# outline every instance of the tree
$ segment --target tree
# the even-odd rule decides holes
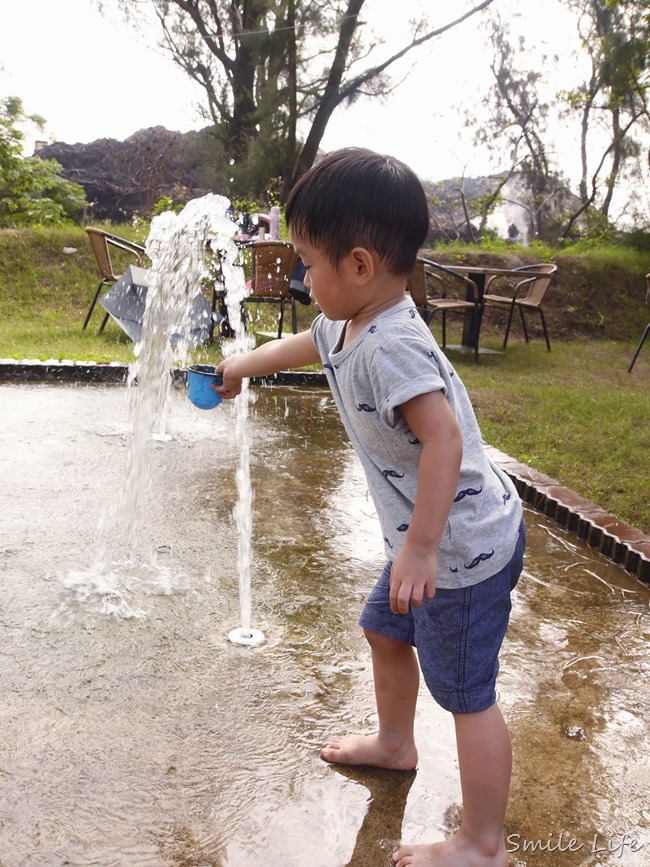
[[[267,189],[269,178],[281,178],[280,199],[284,199],[296,179],[313,164],[328,123],[337,107],[365,96],[382,97],[393,88],[386,71],[404,56],[490,5],[493,0],[482,0],[452,22],[430,30],[426,21],[414,22],[412,37],[405,46],[380,62],[372,62],[378,42],[363,42],[368,28],[360,16],[366,0],[171,0],[114,0],[128,17],[153,10],[162,30],[162,46],[203,90],[209,118],[214,128],[216,153],[240,184],[240,192],[256,195]]]
[[[15,96],[0,100],[0,227],[14,227],[46,223],[50,224],[64,222],[78,215],[87,204],[83,188],[61,177],[62,166],[55,160],[43,160],[37,157],[22,157],[22,144],[25,137],[19,126],[24,123],[33,123],[40,129],[44,128],[45,120],[37,115],[26,115],[21,100]]]
[[[650,132],[648,97],[650,82],[650,14],[646,0],[563,0],[576,13],[581,44],[590,62],[589,78],[577,87],[562,94],[568,113],[578,113],[580,117],[580,139],[581,173],[579,184],[581,205],[568,219],[565,234],[570,231],[578,217],[590,209],[596,209],[604,221],[608,220],[615,190],[627,163],[639,153],[640,146],[636,135],[639,131]]]
[[[508,175],[473,178],[467,178],[463,172],[462,176],[436,182],[425,182],[424,187],[428,198],[431,222],[429,241],[434,243],[438,240],[455,241],[460,240],[466,243],[480,244],[483,238],[491,233],[487,225],[490,216],[498,205],[504,201],[503,189],[509,178]]]
[[[529,193],[524,203],[530,218],[532,236],[551,241],[571,237],[577,230],[599,232],[610,224],[613,198],[625,178],[628,183],[634,170],[641,171],[642,142],[650,132],[648,101],[650,46],[650,16],[647,0],[559,0],[575,16],[582,58],[590,61],[586,79],[554,96],[543,93],[544,76],[538,71],[558,59],[542,57],[534,61],[539,69],[531,68],[531,55],[524,37],[517,42],[511,37],[512,21],[506,25],[496,14],[488,20],[494,57],[491,66],[493,85],[485,100],[487,116],[478,127],[477,141],[498,157],[498,171],[524,176]],[[574,124],[579,129],[575,139],[578,144],[581,170],[577,183],[578,198],[569,193],[559,167],[554,163],[555,147],[559,131],[565,134]],[[503,160],[504,146],[509,162]]]
[[[517,48],[513,46],[509,28],[496,13],[490,20],[488,25],[493,57],[490,64],[493,85],[484,98],[485,113],[478,123],[475,142],[497,156],[500,162],[501,183],[485,201],[488,209],[483,211],[482,226],[484,231],[489,210],[502,194],[502,190],[514,176],[518,176],[520,192],[519,204],[528,214],[529,238],[551,241],[557,236],[558,224],[556,209],[558,194],[564,191],[564,186],[549,157],[548,122],[549,105],[540,95],[538,85],[542,77],[541,73],[518,65],[519,58],[526,53],[526,42],[521,36]]]

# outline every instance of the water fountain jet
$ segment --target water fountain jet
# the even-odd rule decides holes
[[[259,630],[251,628],[246,630],[242,627],[239,627],[232,630],[228,633],[228,638],[232,643],[245,646],[257,646],[265,641],[265,634]]]
[[[174,359],[185,367],[193,336],[188,324],[193,302],[199,287],[207,280],[221,282],[228,287],[226,302],[235,337],[223,343],[224,355],[249,350],[253,341],[247,333],[241,315],[241,304],[247,293],[239,249],[234,240],[236,226],[225,214],[231,203],[224,197],[210,194],[189,202],[180,213],[166,212],[154,218],[146,245],[147,254],[152,262],[141,337],[135,349],[137,359],[129,370],[129,386],[137,382],[138,388],[131,391],[131,411],[133,432],[128,459],[126,483],[121,498],[103,520],[105,525],[119,516],[127,521],[131,536],[135,536],[142,510],[138,507],[140,494],[150,483],[147,455],[149,440],[166,441],[165,424],[170,383],[169,372]],[[235,402],[234,440],[239,450],[239,463],[236,474],[238,501],[233,511],[238,535],[238,559],[241,626],[228,634],[232,642],[253,647],[265,640],[263,633],[251,628],[251,584],[250,569],[252,522],[252,492],[250,478],[250,433],[248,427],[249,393],[246,382]]]

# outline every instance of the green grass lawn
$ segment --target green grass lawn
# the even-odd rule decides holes
[[[550,354],[541,338],[527,345],[521,340],[510,343],[504,356],[482,357],[480,365],[471,365],[465,361],[459,371],[467,387],[486,441],[515,458],[550,476],[646,533],[650,533],[650,375],[650,345],[646,357],[640,356],[631,375],[626,372],[634,349],[633,344],[577,338],[571,341],[553,342]]]

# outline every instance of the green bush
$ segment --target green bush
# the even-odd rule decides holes
[[[61,177],[62,166],[55,160],[43,160],[37,157],[22,157],[23,134],[19,128],[20,123],[29,121],[41,127],[43,119],[35,115],[25,116],[21,99],[10,97],[0,101],[0,227],[17,228],[27,226],[59,224],[79,219],[88,203],[83,187]]]

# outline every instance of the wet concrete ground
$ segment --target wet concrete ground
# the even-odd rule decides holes
[[[148,450],[152,484],[139,496],[137,526],[112,513],[123,495],[131,435],[126,388],[112,386],[1,385],[0,430],[0,585],[2,589],[0,663],[0,865],[84,865],[328,867],[388,865],[397,843],[441,839],[458,825],[460,797],[452,720],[422,690],[416,723],[421,762],[413,775],[329,767],[318,758],[319,747],[336,733],[372,730],[375,714],[368,654],[355,620],[382,564],[380,538],[361,473],[326,390],[259,388],[251,417],[254,491],[253,623],[268,639],[260,648],[235,648],[224,637],[239,621],[237,547],[232,518],[238,443],[232,442],[233,405],[206,413],[191,407],[181,389],[174,392],[167,433]],[[650,863],[648,638],[650,591],[642,584],[541,515],[527,509],[529,547],[502,659],[498,696],[513,737],[515,763],[507,830],[512,867],[580,867],[597,864],[641,867]]]

